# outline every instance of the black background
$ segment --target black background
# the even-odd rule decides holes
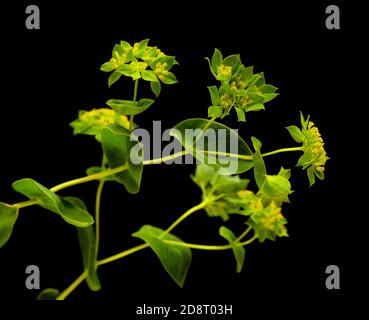
[[[91,294],[84,283],[67,299],[75,304],[92,301],[102,305],[109,304],[131,318],[139,304],[172,305],[186,303],[209,304],[233,304],[235,314],[244,314],[254,308],[258,310],[282,313],[285,305],[299,303],[308,311],[323,306],[328,312],[339,309],[358,292],[361,260],[365,252],[360,251],[359,215],[363,215],[356,187],[363,175],[358,167],[366,164],[357,159],[360,137],[364,137],[365,128],[360,125],[364,90],[360,83],[361,27],[357,8],[341,4],[341,30],[325,29],[325,4],[300,3],[295,5],[252,4],[248,1],[205,5],[201,8],[190,2],[171,2],[131,3],[105,1],[99,5],[38,2],[41,12],[41,30],[27,30],[24,25],[27,2],[15,6],[5,5],[1,26],[2,34],[0,157],[0,200],[11,203],[24,200],[11,189],[11,182],[24,177],[31,177],[48,187],[83,175],[86,168],[100,163],[101,149],[91,136],[73,136],[68,123],[75,119],[79,109],[101,108],[109,98],[131,99],[134,84],[128,78],[108,89],[107,75],[99,70],[100,65],[110,58],[113,45],[123,39],[132,43],[147,38],[169,55],[175,55],[180,64],[173,70],[180,82],[174,86],[163,86],[161,95],[153,107],[134,119],[143,127],[151,130],[153,120],[161,120],[164,130],[189,117],[206,117],[210,100],[206,86],[216,84],[209,71],[204,56],[211,56],[216,46],[225,54],[240,53],[245,65],[254,65],[256,71],[264,71],[268,83],[278,86],[280,96],[267,105],[267,111],[249,114],[246,124],[239,123],[240,134],[249,142],[251,134],[263,141],[264,150],[294,145],[284,126],[299,124],[299,111],[309,114],[318,127],[326,143],[326,150],[331,159],[327,164],[326,180],[308,188],[307,175],[298,168],[293,169],[291,204],[285,204],[284,212],[287,217],[290,237],[253,245],[247,248],[244,271],[236,275],[232,253],[193,251],[193,262],[183,289],[177,287],[165,272],[152,252],[145,250],[99,269],[102,285],[101,292]],[[37,264],[41,271],[41,286],[65,289],[82,271],[75,229],[56,216],[34,206],[21,211],[11,239],[0,251],[0,288],[1,304],[8,300],[31,303],[38,293],[24,287],[26,265]],[[104,190],[102,209],[102,235],[100,257],[105,257],[140,243],[129,235],[145,223],[165,228],[183,212],[200,201],[200,192],[190,179],[194,165],[155,165],[144,168],[141,191],[138,195],[129,195],[121,185],[108,184]],[[195,215],[175,230],[178,236],[190,242],[219,243],[218,229],[222,222],[216,219],[209,219],[204,213]],[[63,195],[81,196],[92,211],[96,182],[61,191]],[[331,264],[339,265],[341,272],[341,290],[330,291],[325,288],[325,268]],[[280,166],[293,167],[299,155],[283,155],[268,158],[267,163],[273,174]],[[139,96],[153,98],[145,83],[140,83]],[[224,121],[232,127],[237,127],[236,114]],[[227,224],[241,231],[241,220],[235,219]]]

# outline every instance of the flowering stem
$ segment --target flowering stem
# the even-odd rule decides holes
[[[133,101],[136,102],[137,100],[138,83],[139,79],[136,79],[134,83],[134,88]],[[130,117],[130,124],[129,129],[132,130],[133,126],[133,121],[134,117],[132,114]]]
[[[96,194],[95,207],[95,239],[96,257],[97,259],[99,249],[100,233],[100,214],[101,200],[102,192],[105,182],[104,178],[99,181]],[[106,162],[106,158],[104,154],[103,156],[102,165],[102,170],[103,168],[104,170]]]

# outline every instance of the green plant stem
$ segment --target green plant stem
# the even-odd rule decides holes
[[[229,245],[206,245],[196,244],[181,242],[170,240],[163,240],[163,242],[164,242],[171,245],[186,247],[188,248],[202,250],[226,250],[231,248],[231,246]]]
[[[179,224],[193,213],[204,208],[207,204],[208,202],[206,199],[199,204],[193,207],[188,210],[182,215],[160,235],[159,239],[161,239],[166,235],[168,234]]]
[[[100,180],[98,186],[96,194],[95,209],[95,242],[96,254],[96,258],[98,255],[99,248],[100,234],[100,216],[101,198],[102,192],[105,182],[104,180]]]
[[[143,165],[159,164],[168,160],[174,159],[190,153],[189,152],[184,150],[179,152],[178,152],[166,157],[154,159],[146,160],[143,163]],[[204,153],[211,155],[217,155],[237,158],[243,160],[252,160],[253,158],[252,156],[235,154],[223,152],[213,151],[204,151]],[[283,148],[275,150],[270,152],[264,153],[261,155],[264,157],[277,154],[280,153],[286,152],[303,151],[302,147],[293,147],[289,148]]]
[[[111,169],[107,169],[107,170],[80,178],[75,179],[62,183],[51,188],[50,191],[55,192],[57,192],[63,189],[73,186],[104,178],[111,175],[124,171],[124,170],[128,169],[128,165],[124,163],[124,165]],[[14,204],[12,204],[12,206],[20,209],[26,207],[37,204],[37,201],[31,200],[26,200],[28,201],[21,202]]]
[[[236,241],[238,242],[244,238],[251,230],[252,229],[250,225],[237,239]]]
[[[152,159],[143,161],[143,165],[159,164],[169,160],[177,158],[184,155],[188,154],[188,152],[184,150],[179,152],[178,152],[168,156],[156,159]]]
[[[146,248],[149,246],[145,243],[143,244],[142,244],[124,251],[109,257],[101,260],[97,262],[97,264],[98,266],[106,264],[117,260],[127,256],[131,254]]]
[[[262,154],[263,158],[264,157],[272,155],[279,153],[287,152],[302,151],[303,151],[303,148],[301,147],[292,147],[288,148],[283,148],[279,149],[269,152]]]
[[[167,243],[172,245],[185,247],[193,249],[212,251],[223,250],[227,250],[233,247],[230,245],[205,245],[186,243],[169,240],[163,240],[163,242]],[[97,262],[97,266],[99,266],[113,262],[134,253],[149,247],[146,243],[129,249],[109,257],[101,260]],[[87,276],[87,271],[85,271],[66,289],[60,294],[56,300],[63,300],[79,286]],[[244,242],[237,244],[239,246],[246,246],[258,238],[255,236],[250,239]]]
[[[66,300],[64,299],[75,290],[83,281],[87,276],[87,270],[86,270],[66,289],[55,299],[58,300]]]
[[[133,101],[136,102],[137,100],[138,84],[139,79],[136,79],[134,83],[134,88]],[[134,117],[132,114],[130,117],[130,125],[129,129],[132,130],[133,126],[133,123]]]

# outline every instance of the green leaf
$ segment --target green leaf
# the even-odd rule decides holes
[[[155,69],[157,63],[166,64],[166,70],[169,70],[175,65],[179,63],[176,61],[174,56],[162,56],[153,60],[150,65],[150,68]]]
[[[208,117],[214,118],[218,118],[222,116],[223,111],[223,107],[221,106],[210,106],[208,109]]]
[[[93,227],[91,226],[85,228],[77,228],[80,247],[82,255],[84,270],[87,270],[87,276],[86,281],[91,291],[96,291],[100,290],[101,286],[100,281],[98,277],[97,270],[96,247],[94,231]]]
[[[304,142],[304,136],[300,129],[296,126],[292,125],[293,126],[286,127],[286,128],[289,132],[292,137],[296,142],[300,143]]]
[[[159,81],[154,72],[150,70],[145,70],[141,71],[141,73],[142,79],[148,81],[153,82],[157,82]]]
[[[254,111],[265,110],[265,108],[263,104],[254,104],[246,107],[246,112]]]
[[[81,199],[74,197],[60,197],[63,203],[63,208],[61,211],[61,215],[64,220],[69,223],[75,226],[83,228],[92,225],[94,221],[93,217],[89,214],[87,209],[85,205]]]
[[[280,94],[276,93],[265,93],[267,94],[263,94],[264,101],[262,102],[264,103],[268,102],[272,100],[278,96]]]
[[[168,72],[166,75],[159,79],[163,82],[163,83],[168,85],[177,83],[178,82],[175,76],[172,72]]]
[[[256,151],[253,155],[253,156],[254,175],[256,183],[259,189],[262,190],[264,186],[266,179],[266,169],[264,161],[260,152],[261,151]]]
[[[38,294],[37,299],[38,300],[56,300],[56,299],[60,294],[59,290],[54,288],[48,288],[43,290]]]
[[[102,130],[101,134],[102,146],[108,161],[110,168],[115,168],[128,163],[128,169],[115,175],[116,181],[124,185],[128,192],[133,193],[137,193],[140,188],[141,179],[143,166],[142,163],[143,154],[140,155],[140,159],[134,157],[134,153],[130,158],[131,152],[131,148],[135,147],[143,151],[142,144],[136,141],[130,141],[130,133],[123,128],[112,125]],[[131,160],[134,160],[134,164]]]
[[[311,165],[307,170],[307,175],[309,180],[310,188],[315,182],[314,168]]]
[[[200,163],[204,163],[221,169],[221,174],[228,174],[241,173],[251,169],[253,165],[252,159],[252,152],[244,140],[233,130],[224,125],[217,122],[210,122],[206,119],[196,118],[194,119],[188,119],[183,121],[178,124],[171,130],[170,134],[176,138],[188,152],[192,154]],[[228,150],[232,153],[250,157],[250,160],[240,159],[237,156],[229,157],[218,153]],[[206,127],[211,130],[202,131]],[[238,149],[237,151],[233,149]]]
[[[291,176],[291,169],[284,169],[282,166],[278,174],[278,176],[282,176],[289,180]]]
[[[91,225],[94,221],[91,215],[86,210],[82,209],[85,208],[83,203],[80,199],[71,197],[62,198],[58,196],[53,192],[48,189],[34,180],[29,178],[25,178],[14,182],[12,186],[18,192],[37,202],[37,204],[46,209],[60,215],[68,223],[78,227],[85,227]]]
[[[109,62],[105,62],[100,68],[100,70],[106,72],[110,72],[114,70],[114,69],[113,65]]]
[[[244,69],[244,73],[243,74],[245,78],[245,79],[249,84],[252,81],[253,77],[253,66],[249,66]]]
[[[270,94],[275,93],[278,89],[278,88],[272,85],[266,84],[265,84],[258,89],[264,94]]]
[[[234,54],[229,56],[228,56],[223,60],[223,64],[227,66],[231,66],[232,68],[232,76],[235,76],[238,72],[242,66],[242,65],[239,54]]]
[[[155,95],[157,98],[160,94],[161,90],[161,86],[160,81],[156,82],[150,82],[150,87],[152,91]]]
[[[111,73],[108,79],[108,86],[110,87],[123,75],[120,72],[116,71],[115,71]]]
[[[54,193],[45,187],[34,180],[29,178],[24,178],[13,183],[12,186],[14,190],[37,202],[37,204],[46,209],[58,214],[61,214],[63,208],[63,204],[61,199]]]
[[[243,246],[237,245],[236,239],[237,241],[237,239],[233,232],[227,228],[223,226],[219,229],[219,234],[228,241],[231,246],[234,255],[237,263],[236,268],[237,272],[240,273],[244,264],[245,254],[245,249]]]
[[[255,137],[251,137],[252,143],[254,148],[256,152],[260,152],[262,145],[261,141],[259,140]]]
[[[215,86],[209,86],[208,89],[210,93],[212,104],[213,106],[217,106],[220,105],[220,98],[218,88]]]
[[[136,71],[131,65],[127,64],[122,64],[116,71],[116,72],[121,74],[125,76],[131,77]]]
[[[274,200],[277,204],[278,205],[282,202],[288,202],[288,195],[292,193],[291,189],[291,185],[288,179],[287,180],[284,176],[278,175],[267,175],[265,181],[265,182],[261,190],[262,194],[268,198],[269,199]]]
[[[91,166],[93,167],[89,167],[86,171],[86,174],[89,175],[93,175],[105,171],[102,167],[96,166]],[[115,180],[114,176],[108,176],[103,178],[104,181],[115,181]]]
[[[18,215],[18,209],[14,207],[12,207],[5,203],[0,202],[0,248],[8,241],[12,233],[13,227],[17,219]]]
[[[134,57],[141,58],[142,56],[142,55],[146,49],[147,47],[147,45],[149,41],[149,39],[145,39],[145,40],[140,41],[137,46],[137,50],[134,55],[136,56]]]
[[[241,122],[246,122],[245,111],[243,109],[239,108],[236,107],[235,109],[237,113],[238,121]]]
[[[216,47],[215,50],[211,60],[211,67],[214,73],[216,74],[219,66],[222,64],[223,59],[222,54]],[[215,105],[218,105],[216,104],[212,103]]]
[[[110,107],[116,112],[120,114],[129,115],[135,115],[139,114],[143,112],[151,106],[155,101],[151,99],[147,99],[145,98],[138,101],[138,102],[127,100],[111,99],[106,102],[106,104]]]
[[[164,231],[161,229],[148,225],[143,225],[141,229],[133,234],[133,236],[141,239],[149,245],[157,255],[165,269],[175,282],[181,287],[183,287],[186,276],[192,260],[192,254],[190,249],[185,247],[166,243],[165,240],[179,242],[183,243],[183,241],[174,235],[168,234],[161,238],[160,238]]]

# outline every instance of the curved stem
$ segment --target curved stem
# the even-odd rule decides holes
[[[100,214],[101,198],[102,192],[105,182],[104,180],[100,180],[98,186],[96,194],[95,209],[95,242],[96,254],[96,258],[98,255],[99,248],[100,234]]]
[[[174,159],[182,156],[188,154],[188,152],[184,150],[181,151],[168,156],[156,159],[152,159],[143,161],[143,165],[159,164],[166,161]]]
[[[262,154],[263,158],[264,157],[272,155],[279,153],[288,152],[299,151],[303,151],[303,148],[301,147],[292,147],[288,148],[283,148],[279,149],[269,152]]]
[[[183,151],[175,153],[169,156],[161,158],[146,160],[143,163],[143,165],[159,164],[168,160],[174,159],[184,155],[189,154],[189,152],[184,150]],[[216,155],[228,157],[237,158],[243,160],[251,160],[253,159],[252,155],[242,155],[230,153],[225,152],[204,150],[203,152],[210,155]],[[263,153],[262,156],[265,157],[276,154],[286,152],[303,151],[302,147],[291,147],[289,148],[283,148],[272,151],[271,152]]]
[[[236,241],[239,242],[241,240],[251,231],[252,227],[250,225],[237,239]]]
[[[162,241],[166,243],[172,245],[185,247],[193,249],[206,250],[226,250],[231,248],[231,246],[229,245],[206,245],[196,244],[181,242],[170,240],[164,240]]]
[[[182,215],[160,235],[159,239],[161,239],[166,235],[168,234],[180,223],[193,213],[204,208],[206,206],[207,202],[207,200],[204,200],[199,204],[193,207],[188,210]]]
[[[139,79],[136,79],[134,83],[134,88],[133,101],[136,102],[137,100],[138,84]],[[132,130],[133,126],[133,121],[134,117],[132,114],[130,117],[130,125],[129,129]]]
[[[87,270],[86,270],[66,289],[55,299],[58,300],[63,300],[79,286],[87,276]]]
[[[237,245],[242,246],[243,246],[247,245],[251,243],[258,238],[257,237],[255,234],[253,237],[246,241],[242,242]]]
[[[117,260],[136,252],[146,248],[149,246],[145,243],[124,251],[109,257],[101,260],[97,262],[97,266],[103,265]]]

